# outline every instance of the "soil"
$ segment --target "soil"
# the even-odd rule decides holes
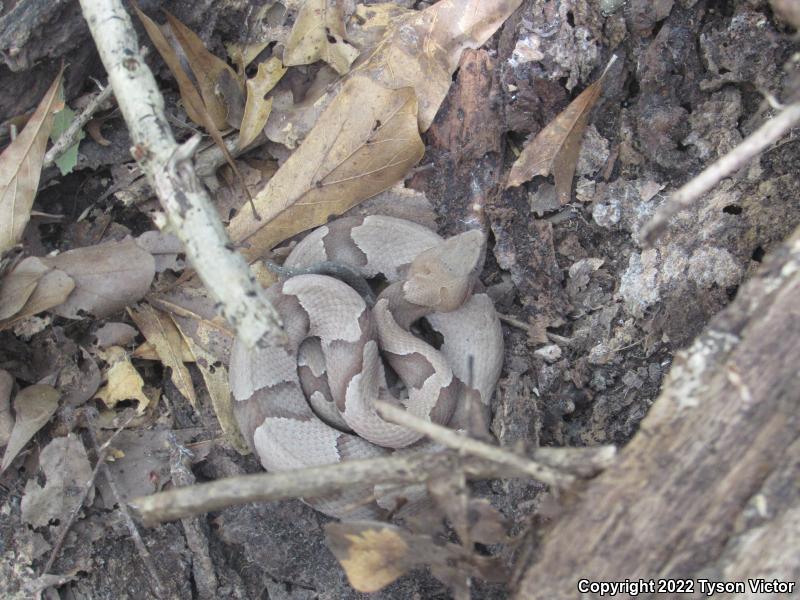
[[[786,103],[798,97],[797,43],[790,25],[775,16],[767,0],[527,0],[483,48],[465,52],[449,93],[426,135],[426,157],[405,182],[432,203],[441,233],[452,234],[477,219],[492,233],[483,281],[504,317],[505,367],[493,408],[492,431],[501,445],[526,451],[541,446],[625,445],[654,401],[674,356],[701,332],[707,321],[729,303],[766,254],[800,223],[800,162],[796,134],[790,135],[680,214],[654,247],[646,247],[638,233],[672,191],[754,131],[769,113],[768,94]],[[297,500],[226,509],[200,520],[220,598],[339,599],[359,597],[325,544],[323,526],[330,520]],[[0,122],[33,109],[63,60],[69,64],[65,88],[68,101],[94,89],[91,79],[106,77],[75,1],[5,2],[0,17]],[[45,173],[35,209],[64,219],[36,218],[31,225],[25,247],[35,256],[152,230],[148,215],[105,194],[130,161],[125,123],[116,115],[101,127],[109,146],[85,139],[76,171],[63,177],[53,168]],[[49,598],[153,598],[151,580],[111,494],[102,487],[71,529],[51,573],[69,574],[70,580]],[[140,361],[147,383],[165,397],[151,423],[156,431],[124,441],[130,453],[143,445],[153,450],[132,463],[139,473],[117,473],[122,483],[140,491],[147,480],[154,491],[171,477],[162,432],[172,430],[201,456],[192,469],[199,482],[260,470],[256,460],[211,442],[217,431],[207,397],[200,393],[201,416],[191,408],[156,361]],[[573,185],[573,200],[562,207],[546,177],[505,191],[504,178],[522,147],[600,75],[613,54],[617,56],[589,121]],[[59,523],[36,527],[23,521],[20,506],[29,479],[36,479],[38,453],[55,435],[82,431],[66,410],[35,437],[33,448],[0,477],[0,572],[11,594],[45,566]],[[100,323],[55,318],[29,336],[0,332],[0,366],[25,383],[38,382],[58,361],[90,378],[81,350]],[[138,529],[166,588],[175,598],[204,598],[207,592],[197,579],[205,572],[198,553],[180,523]],[[224,56],[223,43],[242,39],[252,2],[228,0],[141,0],[142,9],[153,15],[159,5],[168,9]],[[519,534],[547,520],[550,508],[544,485],[516,480],[475,483],[472,494],[489,499]],[[448,589],[421,568],[373,595],[377,598],[447,598]],[[174,81],[156,55],[151,57],[173,114],[181,114]],[[472,598],[506,598],[509,586],[475,581]],[[506,548],[503,554],[511,565],[520,555]],[[197,371],[192,371],[198,391],[205,389]],[[131,321],[123,313],[109,321]]]

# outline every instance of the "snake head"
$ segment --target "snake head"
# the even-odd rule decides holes
[[[482,232],[474,229],[452,237],[420,254],[411,262],[403,289],[406,299],[415,304],[430,307],[436,311],[447,312],[454,310],[461,306],[471,294],[483,265],[485,254],[485,238]]]

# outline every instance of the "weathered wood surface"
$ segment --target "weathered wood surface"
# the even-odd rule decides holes
[[[752,577],[800,581],[800,359],[800,228],[766,262],[757,275],[741,288],[735,302],[713,319],[702,335],[685,351],[678,354],[662,392],[630,444],[622,452],[617,463],[588,485],[574,505],[566,509],[543,535],[543,543],[523,577],[516,598],[575,598],[578,580],[621,581],[628,579],[690,578],[717,581],[742,581]]]

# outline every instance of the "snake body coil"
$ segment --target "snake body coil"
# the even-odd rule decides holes
[[[267,470],[276,471],[329,464],[350,459],[383,456],[397,449],[422,444],[419,434],[381,419],[371,402],[375,397],[401,405],[416,416],[455,428],[465,427],[469,400],[486,411],[502,366],[502,333],[493,305],[486,293],[474,293],[486,246],[481,232],[470,231],[445,240],[416,223],[384,216],[339,219],[310,233],[292,250],[284,266],[297,269],[325,262],[350,265],[367,278],[382,276],[389,282],[371,309],[360,295],[342,281],[323,275],[308,274],[292,277],[267,289],[267,295],[282,317],[289,341],[288,348],[249,349],[237,341],[231,354],[230,375],[236,417],[243,434]],[[342,518],[378,517],[393,508],[395,496],[383,497],[374,490],[361,488],[307,501],[318,510]],[[410,332],[411,324],[425,316],[433,329],[443,336],[440,350]],[[384,359],[406,389],[396,397],[388,382]]]

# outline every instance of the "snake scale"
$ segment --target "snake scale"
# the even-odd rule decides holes
[[[489,296],[477,290],[486,249],[483,233],[473,230],[445,239],[417,223],[385,216],[339,218],[311,232],[294,247],[284,266],[297,269],[324,263],[349,265],[365,278],[384,278],[387,284],[372,307],[349,285],[328,275],[304,274],[290,277],[268,288],[267,295],[283,319],[289,343],[286,347],[248,348],[237,341],[231,351],[230,375],[235,415],[243,434],[268,472],[330,464],[351,459],[385,456],[398,449],[428,445],[417,433],[381,419],[372,402],[376,397],[404,407],[416,416],[457,429],[466,427],[468,405],[479,406],[488,416],[488,406],[502,367],[503,345],[499,321]],[[340,518],[375,518],[394,508],[397,497],[364,487],[306,501],[321,512]],[[443,341],[438,349],[412,332],[412,325],[424,316]]]

